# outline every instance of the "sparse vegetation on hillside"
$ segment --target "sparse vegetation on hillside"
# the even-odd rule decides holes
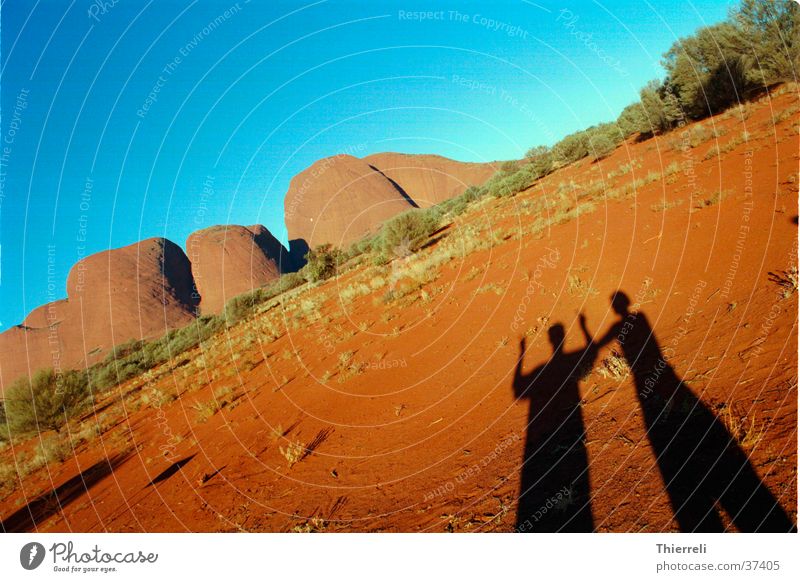
[[[590,138],[588,141],[589,152],[593,160],[596,161],[604,158],[611,154],[615,150],[618,143],[608,135],[603,133],[598,133]]]
[[[301,271],[306,280],[313,283],[327,279],[335,275],[337,271],[338,265],[344,257],[342,252],[329,244],[325,244],[309,251],[306,255],[306,264]]]
[[[696,33],[678,41],[665,53],[663,63],[667,72],[665,79],[653,82],[642,90],[640,102],[631,106],[624,113],[627,125],[646,135],[666,131],[686,121],[702,119],[743,101],[750,95],[781,81],[795,81],[800,63],[800,7],[790,0],[743,0],[738,10],[732,13],[727,21],[699,29]]]
[[[228,325],[234,324],[252,314],[256,307],[280,295],[305,283],[306,279],[301,272],[283,274],[278,280],[271,284],[234,297],[227,302],[223,314],[223,318]]]
[[[212,316],[202,316],[183,328],[172,330],[160,338],[152,341],[139,341],[129,342],[112,350],[104,361],[90,368],[88,374],[93,390],[105,390],[140,374],[196,346],[213,335],[224,327],[224,318]]]
[[[85,408],[90,394],[86,372],[71,371],[56,373],[52,368],[38,371],[31,379],[19,379],[9,387],[5,395],[5,412],[7,425],[12,437],[18,434],[37,433],[52,430],[58,433],[62,427]]]
[[[726,22],[699,29],[695,34],[676,42],[664,56],[664,65],[667,71],[665,79],[652,81],[642,88],[639,101],[627,106],[614,123],[604,123],[566,136],[552,147],[536,146],[529,150],[522,165],[503,166],[482,187],[471,189],[470,196],[475,198],[488,194],[495,196],[512,196],[533,184],[536,180],[565,165],[589,157],[595,162],[611,154],[623,140],[637,133],[645,137],[664,132],[691,121],[702,119],[742,102],[748,97],[778,82],[796,80],[800,64],[800,7],[790,0],[743,0],[741,6]],[[687,145],[696,147],[713,136],[706,128],[698,127],[692,132]],[[718,149],[706,155],[710,157],[720,154]],[[726,147],[735,147],[740,141]]]
[[[566,136],[554,145],[531,147],[523,161],[502,163],[496,173],[481,186],[471,186],[461,195],[428,209],[413,209],[386,222],[378,233],[352,244],[346,252],[326,245],[310,250],[302,271],[283,275],[277,282],[230,299],[221,316],[204,316],[153,341],[136,340],[115,347],[103,361],[84,372],[65,372],[59,382],[68,389],[54,389],[55,375],[51,370],[38,373],[31,382],[21,382],[8,389],[6,406],[0,409],[0,442],[18,431],[58,430],[85,406],[92,391],[103,391],[141,374],[198,345],[230,326],[252,317],[260,305],[307,282],[318,283],[336,275],[347,261],[363,256],[381,265],[393,258],[419,253],[394,274],[410,279],[386,292],[386,303],[409,296],[411,300],[430,298],[432,292],[421,289],[436,279],[439,267],[451,258],[494,245],[513,236],[537,235],[544,229],[592,210],[599,199],[631,198],[638,188],[681,171],[676,161],[669,165],[662,174],[654,172],[611,188],[597,180],[580,186],[571,183],[557,190],[556,198],[521,207],[521,212],[534,217],[517,232],[494,233],[488,237],[469,229],[469,236],[447,237],[432,252],[420,251],[434,232],[483,198],[514,196],[561,167],[588,157],[594,162],[606,158],[627,138],[639,132],[643,138],[672,129],[682,122],[704,118],[736,103],[775,82],[793,79],[798,65],[800,11],[791,1],[744,0],[739,10],[724,23],[701,29],[694,35],[676,42],[664,56],[666,78],[643,87],[639,101],[625,108],[615,123],[604,123]],[[349,283],[340,293],[346,303],[384,286],[391,277],[385,272],[364,282]],[[697,125],[673,148],[698,147],[724,135],[724,130]],[[708,160],[728,152],[749,139],[749,133],[736,133],[724,144],[706,145]],[[634,174],[642,163],[633,158],[604,174],[611,178]],[[693,200],[695,209],[716,205],[730,193],[718,192]],[[595,291],[575,275],[569,281],[569,293],[582,297]],[[789,296],[797,291],[797,271],[777,281]],[[753,111],[747,102],[730,109],[730,114],[744,121]],[[665,201],[649,206],[654,212],[672,208],[683,201]],[[474,293],[503,292],[492,282],[480,286]],[[308,303],[299,302],[300,309],[316,316],[316,309],[306,309]]]
[[[385,223],[382,228],[378,240],[379,251],[388,258],[403,257],[417,251],[438,227],[439,222],[435,211],[415,209],[396,216]]]

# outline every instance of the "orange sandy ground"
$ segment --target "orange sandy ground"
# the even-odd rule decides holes
[[[795,523],[797,498],[797,292],[786,298],[769,276],[796,266],[798,169],[798,100],[790,91],[747,106],[747,114],[722,114],[703,123],[726,134],[682,152],[680,131],[639,143],[631,141],[600,162],[582,161],[554,173],[516,197],[487,200],[456,220],[417,259],[448,241],[483,241],[485,246],[421,274],[405,276],[403,260],[380,268],[366,261],[333,280],[279,302],[204,345],[112,391],[83,422],[99,424],[101,433],[78,446],[64,463],[51,463],[2,491],[0,514],[8,531],[513,531],[529,403],[513,397],[512,378],[522,336],[527,336],[526,371],[547,361],[551,351],[546,329],[558,321],[566,326],[568,350],[584,346],[577,318],[581,312],[598,338],[616,319],[608,299],[617,288],[638,299],[663,348],[674,347],[669,362],[690,389],[736,433],[761,479]],[[676,531],[678,527],[648,440],[632,380],[611,375],[602,366],[615,347],[604,346],[591,374],[580,385],[592,494],[591,505],[595,531]],[[537,232],[526,232],[536,219],[553,219],[544,201],[557,198],[559,190],[575,198],[578,212]],[[613,191],[652,172],[662,175],[625,196],[595,196],[582,200],[593,181]],[[0,451],[3,464],[34,455],[37,438]],[[292,466],[282,453],[294,441],[314,450]],[[722,148],[745,131],[748,139],[717,158],[705,154],[716,142]],[[204,421],[196,407],[216,399],[229,402]],[[382,276],[366,294],[349,298],[349,287],[369,284]],[[632,172],[610,177],[621,165],[633,162]],[[383,299],[390,288],[406,296],[393,300]],[[777,124],[771,116],[790,112]]]

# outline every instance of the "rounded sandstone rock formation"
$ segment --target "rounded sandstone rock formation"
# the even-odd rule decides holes
[[[384,221],[415,206],[400,188],[378,170],[365,161],[348,155],[339,155],[318,161],[292,179],[284,202],[286,226],[291,241],[304,241],[310,249],[328,243],[338,247],[344,247],[368,234],[376,232]]]
[[[283,246],[265,227],[258,225],[247,227],[236,225],[220,225],[194,232],[187,239],[187,253],[190,259],[197,293],[200,300],[200,309],[203,314],[219,314],[227,301],[235,296],[277,280],[288,268],[288,257]]]
[[[32,311],[22,324],[0,334],[0,352],[3,356],[0,366],[0,388],[21,376],[27,376],[42,368],[67,369],[81,368],[100,360],[111,347],[133,339],[159,337],[170,329],[184,326],[196,317],[197,302],[193,295],[192,274],[188,258],[180,247],[164,238],[151,238],[122,248],[101,252],[85,258],[71,268],[67,282],[68,299],[46,304]]]

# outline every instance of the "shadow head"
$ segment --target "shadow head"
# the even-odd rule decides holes
[[[555,324],[549,328],[548,332],[548,336],[551,344],[554,350],[558,350],[562,348],[565,338],[565,327],[561,324]]]
[[[630,299],[624,292],[618,291],[612,295],[611,299],[611,303],[612,307],[617,314],[621,315],[625,315],[628,313],[630,305]]]

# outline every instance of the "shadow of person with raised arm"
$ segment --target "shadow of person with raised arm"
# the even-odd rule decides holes
[[[619,291],[612,296],[612,307],[621,318],[597,344],[601,345],[614,341],[618,343],[631,370],[649,438],[680,529],[685,532],[719,532],[725,530],[718,509],[723,508],[738,529],[745,532],[790,532],[795,526],[753,469],[744,451],[740,448],[724,425],[678,377],[668,362],[645,315],[637,310],[631,310],[629,297]]]
[[[590,487],[589,482],[588,459],[584,441],[584,429],[578,383],[593,365],[598,350],[585,326],[585,319],[581,315],[581,325],[586,341],[586,347],[580,351],[564,352],[565,330],[560,323],[549,328],[549,338],[554,352],[549,361],[526,375],[521,372],[526,348],[524,336],[520,343],[520,355],[515,372],[513,384],[516,397],[530,400],[525,450],[521,474],[521,483],[516,526],[518,532],[592,532],[593,522],[589,500]]]

